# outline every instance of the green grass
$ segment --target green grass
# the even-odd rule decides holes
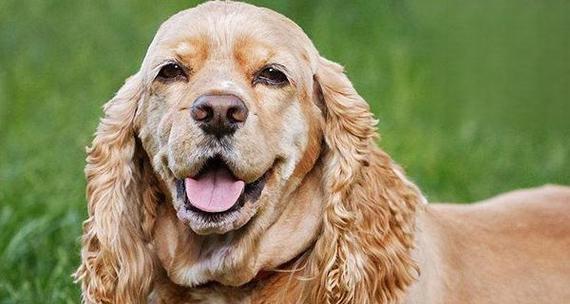
[[[299,23],[309,34],[324,55],[345,65],[357,89],[370,103],[380,119],[381,144],[402,165],[431,199],[464,202],[480,199],[510,189],[550,183],[570,184],[570,36],[569,1],[544,1],[489,0],[477,1],[359,1],[265,1],[255,2],[278,10]],[[120,1],[30,0],[26,1],[4,0],[0,2],[0,303],[78,303],[79,293],[70,276],[78,262],[80,223],[86,216],[84,194],[84,148],[89,142],[101,112],[100,107],[137,68],[151,39],[160,22],[176,11],[192,5],[186,1]]]

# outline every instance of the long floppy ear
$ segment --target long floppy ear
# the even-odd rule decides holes
[[[317,89],[320,90],[321,100],[324,104],[325,120],[324,138],[329,151],[326,162],[327,166],[325,173],[329,178],[324,179],[329,183],[326,187],[336,193],[341,194],[348,189],[362,166],[367,166],[370,150],[375,144],[375,140],[377,136],[376,129],[377,122],[370,110],[368,103],[358,94],[345,74],[342,66],[324,58],[321,56],[315,78]]]
[[[327,195],[323,214],[322,231],[308,260],[307,269],[311,279],[304,291],[304,301],[308,303],[393,303],[401,294],[402,289],[413,280],[412,275],[414,264],[407,254],[413,243],[408,222],[413,216],[413,211],[406,204],[414,205],[416,189],[412,184],[401,178],[398,170],[389,157],[376,146],[376,121],[366,102],[356,91],[340,66],[321,57],[315,77],[315,87],[320,90],[320,97],[325,117],[324,136],[326,147],[323,161],[324,167],[323,186]],[[397,266],[401,271],[392,271]]]
[[[77,281],[81,281],[83,302],[88,303],[145,303],[152,284],[153,258],[147,247],[155,217],[156,192],[150,167],[146,156],[137,143],[133,123],[138,103],[143,93],[140,76],[136,74],[129,78],[113,99],[104,106],[104,115],[99,124],[91,147],[87,148],[87,164],[85,170],[87,181],[88,219],[84,222],[81,255],[81,265],[74,275]]]

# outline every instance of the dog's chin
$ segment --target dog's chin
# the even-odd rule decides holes
[[[189,226],[191,230],[200,235],[220,234],[224,234],[241,228],[249,222],[256,214],[263,200],[262,193],[265,187],[267,181],[274,169],[270,168],[256,180],[250,183],[246,184],[242,192],[237,200],[229,209],[219,212],[204,211],[198,208],[191,203],[186,193],[186,183],[182,180],[176,180],[177,196],[177,201],[176,206],[178,218],[184,223]]]

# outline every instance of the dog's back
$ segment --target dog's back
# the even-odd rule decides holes
[[[570,303],[570,188],[561,186],[545,186],[543,187],[511,192],[471,205],[434,204],[429,206],[424,215],[419,218],[419,226],[425,239],[417,245],[427,247],[419,249],[422,274],[417,289],[434,288],[429,292],[434,300],[439,303]],[[436,281],[429,284],[424,280]],[[418,303],[428,303],[420,300]]]

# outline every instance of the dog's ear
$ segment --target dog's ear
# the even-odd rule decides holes
[[[303,292],[304,302],[317,303],[395,303],[402,297],[403,289],[413,281],[417,268],[409,253],[413,245],[414,216],[416,203],[422,200],[421,194],[413,184],[406,179],[398,166],[394,164],[388,155],[376,147],[376,122],[365,100],[357,93],[340,65],[320,57],[315,77],[316,95],[324,113],[325,121],[323,130],[326,147],[323,156],[323,188],[326,193],[321,232],[308,260],[307,271],[310,278]]]
[[[324,136],[325,142],[328,149],[326,174],[333,178],[327,180],[331,183],[328,188],[336,192],[342,191],[352,183],[361,166],[367,165],[371,146],[375,145],[377,121],[371,112],[368,103],[359,95],[346,75],[342,66],[324,58],[320,57],[315,79],[316,94],[320,100],[325,117]]]
[[[322,57],[320,57],[315,79],[315,89],[325,117],[324,131],[324,139],[326,147],[324,160],[325,168],[323,182],[330,195],[328,207],[332,207],[329,211],[343,215],[342,199],[353,184],[362,167],[368,165],[371,148],[375,145],[377,121],[371,112],[368,104],[357,92],[344,72],[343,67]]]
[[[361,275],[358,263],[363,261],[350,248],[354,247],[357,240],[351,237],[355,214],[345,202],[353,185],[360,176],[363,166],[367,166],[371,150],[375,144],[377,123],[366,102],[357,92],[345,74],[342,66],[321,57],[315,76],[315,88],[325,116],[324,135],[325,145],[323,186],[327,194],[323,220],[322,233],[315,245],[313,271],[315,283],[309,291],[311,300],[320,303],[351,303],[355,299],[350,294],[356,291]]]
[[[81,281],[84,303],[144,303],[152,285],[153,259],[147,247],[155,217],[156,188],[148,161],[144,153],[137,143],[133,123],[137,106],[143,94],[142,84],[139,73],[129,78],[113,99],[104,106],[104,115],[99,124],[91,147],[87,149],[87,164],[85,170],[87,181],[88,219],[84,222],[81,254],[82,262],[75,275],[76,280]]]

